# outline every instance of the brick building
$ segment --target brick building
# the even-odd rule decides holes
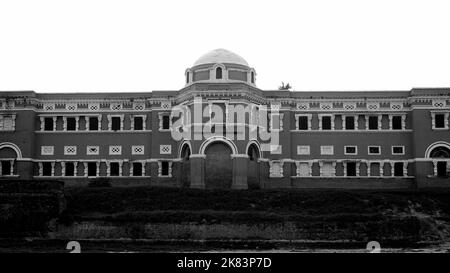
[[[112,185],[145,185],[208,188],[399,188],[450,187],[450,130],[449,125],[450,103],[450,88],[416,88],[404,91],[336,92],[300,92],[285,90],[261,90],[256,85],[256,72],[241,56],[219,48],[204,55],[185,71],[185,85],[181,90],[134,93],[37,93],[33,91],[0,92],[0,179],[53,179],[65,181],[67,185],[87,185],[91,179],[108,176]],[[182,107],[192,112],[178,115],[172,109]],[[194,107],[200,107],[200,116],[194,111]],[[212,119],[222,115],[220,120]]]

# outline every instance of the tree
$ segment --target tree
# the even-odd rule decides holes
[[[284,82],[283,81],[281,86],[279,86],[278,90],[288,90],[292,89],[292,88],[288,82],[285,86]]]

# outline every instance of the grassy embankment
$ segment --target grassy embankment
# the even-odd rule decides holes
[[[65,188],[67,208],[60,219],[61,224],[53,237],[63,239],[115,239],[122,238],[192,240],[295,240],[367,242],[373,240],[384,242],[438,242],[447,241],[450,236],[450,191],[436,191],[414,192],[388,191],[301,190],[216,191],[185,189],[135,187],[137,188]]]

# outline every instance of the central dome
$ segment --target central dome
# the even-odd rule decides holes
[[[228,63],[237,64],[249,67],[249,65],[246,60],[237,54],[225,49],[216,49],[214,50],[209,52],[200,57],[194,64],[193,66],[204,65],[202,64],[223,63]]]

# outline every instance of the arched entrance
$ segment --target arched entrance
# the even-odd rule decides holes
[[[210,189],[230,189],[232,184],[232,177],[233,173],[232,160],[231,156],[232,152],[231,148],[223,142],[212,142],[206,147],[205,152],[206,157],[205,160],[205,188]]]
[[[22,156],[20,149],[15,144],[7,142],[3,142],[5,143],[0,143],[0,176],[10,176],[14,175],[17,171],[16,170],[16,160],[17,158],[21,158]]]
[[[190,173],[190,160],[191,150],[189,145],[185,143],[182,147],[181,152],[181,157],[182,161],[181,168],[181,179],[182,187],[188,188],[190,185],[191,178]]]
[[[260,154],[260,153],[259,149],[255,143],[251,143],[248,148],[247,153],[247,154],[249,158],[248,165],[248,174],[247,178],[248,188],[251,189],[258,189],[260,188],[259,175],[259,165],[258,161]]]
[[[430,158],[431,158],[435,161],[436,167],[435,165],[436,170],[435,171],[437,176],[440,177],[448,177],[450,172],[450,168],[449,164],[450,158],[450,149],[446,147],[442,146],[440,146],[433,148],[430,152]]]

